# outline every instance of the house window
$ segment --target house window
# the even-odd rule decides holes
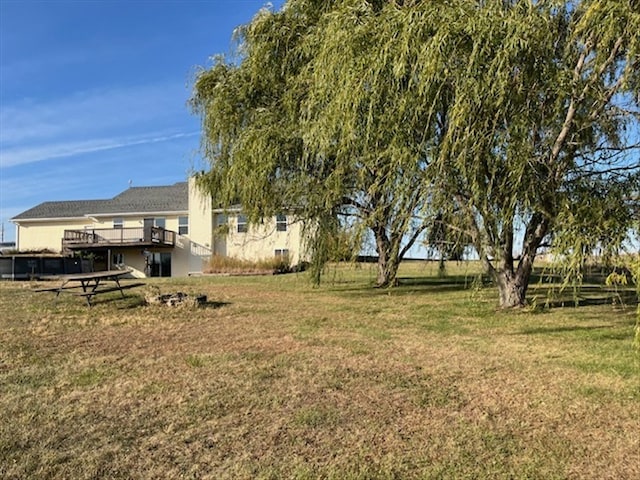
[[[162,228],[164,229],[166,225],[166,219],[163,217],[159,217],[154,219],[154,225],[157,227]]]
[[[287,249],[276,249],[274,252],[274,256],[277,258],[287,258],[289,255],[289,250]]]
[[[248,230],[247,217],[244,215],[238,215],[237,218],[237,232],[240,233],[246,233]]]
[[[216,219],[216,226],[222,226],[227,225],[227,219],[226,215],[222,214],[217,214]]]
[[[280,232],[284,232],[287,231],[287,219],[286,215],[280,214],[276,216],[276,231]]]
[[[179,216],[178,219],[178,234],[183,235],[188,235],[188,216]]]
[[[119,217],[113,219],[113,228],[116,229],[122,229],[124,225],[124,223],[123,218]]]

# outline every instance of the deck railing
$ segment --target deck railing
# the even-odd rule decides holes
[[[143,244],[175,245],[176,232],[159,227],[139,227],[135,228],[90,229],[80,230],[64,230],[63,244],[69,247],[76,245],[120,245]]]

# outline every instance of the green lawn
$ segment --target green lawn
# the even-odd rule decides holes
[[[87,478],[372,479],[437,478],[635,479],[640,477],[640,359],[632,344],[635,306],[624,291],[613,296],[598,285],[586,288],[580,296],[583,306],[575,307],[571,296],[554,298],[552,304],[569,306],[508,312],[496,310],[496,290],[482,285],[471,266],[450,267],[450,278],[438,279],[436,266],[417,263],[401,266],[401,286],[391,290],[372,289],[373,266],[330,268],[321,287],[311,287],[303,274],[261,277],[211,277],[148,281],[166,293],[180,291],[209,296],[204,308],[144,306],[141,289],[96,298],[96,305],[89,310],[80,298],[31,292],[32,283],[0,282],[0,478]],[[538,305],[545,305],[546,287],[535,284],[530,292]]]

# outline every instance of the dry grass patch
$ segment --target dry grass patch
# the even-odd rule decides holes
[[[91,310],[69,297],[55,303],[13,283],[0,283],[0,390],[0,475],[4,478],[397,478],[638,478],[639,472],[638,358],[632,347],[633,310],[603,305],[512,313],[496,311],[494,290],[472,288],[463,271],[448,284],[420,265],[403,266],[401,287],[390,291],[369,289],[372,271],[336,268],[332,283],[312,289],[301,276],[205,278],[157,280],[159,289],[206,295],[211,302],[198,310],[146,306],[136,297],[99,301]]]
[[[245,260],[227,256],[213,255],[205,267],[204,273],[213,274],[244,275],[266,275],[280,273],[288,273],[291,269],[291,264],[290,260],[287,256],[283,256],[268,258],[258,261]]]

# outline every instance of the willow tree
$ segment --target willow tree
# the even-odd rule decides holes
[[[339,214],[349,217],[349,223],[361,236],[368,230],[374,240],[378,261],[377,285],[387,285],[395,278],[400,261],[433,221],[433,212],[424,208],[430,195],[431,185],[427,172],[431,165],[434,145],[440,144],[444,130],[442,113],[448,99],[441,82],[422,82],[418,55],[423,45],[433,45],[434,27],[429,17],[437,14],[438,7],[428,9],[430,15],[422,15],[418,23],[423,28],[416,28],[415,8],[388,1],[347,1],[337,3],[333,9],[325,14],[307,40],[313,52],[303,78],[306,89],[301,118],[302,135],[308,150],[320,160],[331,159],[325,183],[332,186],[330,195],[338,193]]]
[[[543,246],[559,247],[564,254],[581,256],[598,246],[614,248],[622,243],[632,221],[632,191],[638,191],[639,162],[638,157],[638,110],[640,75],[640,10],[635,0],[521,1],[490,0],[485,2],[459,2],[459,11],[443,30],[440,56],[454,92],[448,111],[448,127],[433,169],[439,205],[465,214],[467,229],[487,271],[498,285],[501,307],[523,306],[536,253]]]
[[[540,248],[552,244],[577,257],[597,246],[621,244],[629,225],[631,191],[639,191],[638,132],[640,17],[637,0],[460,0],[449,1],[389,0],[289,0],[280,12],[263,11],[241,30],[241,57],[236,63],[220,60],[197,78],[192,105],[202,116],[205,153],[212,166],[199,183],[224,204],[239,201],[253,220],[287,206],[296,208],[300,218],[314,219],[312,252],[320,265],[344,214],[359,233],[368,230],[373,235],[380,260],[378,285],[393,281],[399,260],[430,222],[452,218],[443,230],[471,239],[486,269],[497,284],[503,308],[524,305],[533,263]]]
[[[196,79],[193,105],[203,118],[205,153],[212,167],[200,176],[200,186],[224,204],[239,202],[254,222],[284,206],[295,209],[296,215],[314,227],[308,231],[311,252],[318,268],[328,257],[327,250],[340,225],[347,225],[357,239],[373,238],[378,259],[377,286],[393,283],[401,259],[428,225],[420,207],[429,192],[425,174],[428,163],[426,147],[442,130],[437,118],[432,116],[433,104],[441,102],[436,91],[412,81],[412,55],[406,55],[407,41],[415,51],[421,40],[432,33],[428,29],[415,38],[408,34],[410,23],[405,10],[387,2],[357,2],[353,1],[315,2],[290,0],[281,12],[263,11],[241,30],[241,60],[234,64],[221,59]],[[358,250],[362,242],[352,243]]]

